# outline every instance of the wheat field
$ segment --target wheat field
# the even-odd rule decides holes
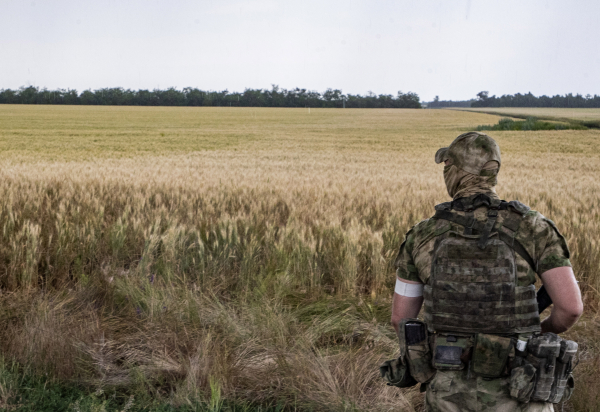
[[[159,403],[169,410],[215,410],[265,408],[284,410],[422,410],[422,396],[415,387],[405,391],[385,386],[378,375],[378,364],[397,355],[397,342],[389,322],[394,279],[392,261],[407,229],[433,213],[433,205],[448,200],[440,166],[433,162],[435,151],[466,130],[499,121],[494,115],[450,110],[387,110],[29,106],[1,105],[0,110],[0,340],[0,408],[26,407],[22,376],[42,376],[54,385],[79,385],[87,393],[75,406],[82,410],[98,410],[113,401],[106,395],[114,390],[118,405],[129,403],[128,410],[143,410]],[[491,132],[503,151],[498,190],[501,199],[518,199],[554,220],[570,245],[572,260],[585,300],[585,315],[569,335],[580,341],[581,361],[576,371],[578,387],[566,410],[596,410],[600,404],[596,371],[600,366],[599,321],[600,275],[600,130]]]

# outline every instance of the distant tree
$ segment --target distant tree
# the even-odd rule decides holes
[[[433,108],[456,107],[470,107],[474,100],[475,99],[469,100],[460,101],[444,100],[439,100],[439,96],[435,96],[434,100],[428,103],[427,104],[427,108]]]
[[[479,100],[484,101],[488,99],[489,93],[488,91],[482,91],[478,93],[477,96]]]
[[[84,105],[95,105],[99,103],[97,103],[95,94],[90,90],[87,90],[83,91],[79,98],[80,99],[80,103]]]
[[[489,97],[488,92],[481,92],[477,94],[478,99],[471,104],[471,107],[546,107],[569,108],[600,108],[600,96],[595,95],[593,96],[589,95],[583,96],[579,94],[574,95],[570,93],[563,96],[557,95],[550,97],[545,95],[538,97],[529,92],[527,94],[503,95],[499,97],[493,96]]]
[[[421,108],[420,100],[417,94],[411,92],[405,93],[400,92],[395,96],[383,94],[377,95],[370,91],[366,96],[345,94],[341,90],[328,88],[324,93],[297,88],[288,91],[273,84],[270,90],[264,89],[246,89],[241,93],[231,93],[227,90],[219,91],[205,91],[195,88],[186,88],[179,90],[172,87],[165,90],[134,90],[119,88],[105,88],[94,90],[85,90],[79,95],[76,90],[41,90],[33,86],[23,87],[17,90],[4,89],[0,90],[0,103],[7,104],[58,104],[163,106],[224,106],[257,107],[339,107],[358,108]]]

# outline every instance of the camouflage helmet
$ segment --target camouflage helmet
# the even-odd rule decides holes
[[[497,143],[489,136],[485,134],[477,132],[469,132],[460,135],[451,143],[449,147],[440,148],[435,155],[435,160],[438,164],[447,160],[451,160],[452,164],[458,168],[472,174],[479,175],[486,163],[490,161],[497,161],[500,166],[501,160],[500,149]]]

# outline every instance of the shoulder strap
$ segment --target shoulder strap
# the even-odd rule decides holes
[[[522,216],[523,216],[528,212],[531,210],[530,207],[518,201],[514,200],[509,202],[508,201],[508,206],[514,211],[518,213]]]
[[[535,263],[533,259],[527,251],[522,244],[513,237],[501,231],[498,231],[499,239],[505,243],[524,259],[535,272],[537,272],[537,268]]]
[[[465,227],[470,227],[485,234],[486,225],[492,220],[488,217],[488,221],[485,223],[477,221],[474,217],[467,217],[445,210],[437,210],[433,217],[439,219],[447,220]],[[501,231],[498,231],[499,239],[505,243],[526,261],[533,270],[536,271],[536,266],[534,261],[530,255],[520,242],[519,242],[513,237]]]
[[[451,210],[452,208],[452,202],[446,202],[436,205],[435,206],[435,210]]]
[[[490,208],[487,213],[488,218],[485,224],[478,242],[478,247],[483,250],[486,246],[489,237],[491,233],[497,219],[498,215],[498,210]]]

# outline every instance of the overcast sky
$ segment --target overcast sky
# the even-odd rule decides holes
[[[427,102],[437,95],[442,99],[470,99],[484,89],[495,95],[531,92],[536,95],[574,93],[600,95],[600,0],[441,1],[271,0],[158,1],[98,0],[0,0],[0,89],[32,85],[44,88],[94,89],[108,87],[140,89],[197,87],[206,90],[242,91],[246,88],[270,88],[273,83],[285,89],[298,87],[321,91],[333,87],[352,94],[414,92]]]

